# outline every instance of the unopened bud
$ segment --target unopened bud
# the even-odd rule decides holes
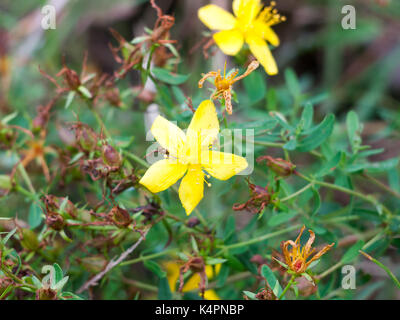
[[[21,234],[21,245],[25,248],[31,251],[36,251],[39,247],[39,241],[35,232],[29,229],[24,228],[20,230]]]
[[[294,171],[296,167],[295,165],[288,161],[284,160],[280,158],[273,158],[269,156],[262,156],[257,159],[257,162],[261,162],[262,160],[266,160],[267,162],[267,166],[273,171],[277,174],[284,177],[290,176]]]
[[[111,146],[107,144],[108,145],[104,145],[102,151],[103,161],[107,164],[111,166],[114,166],[119,167],[121,164],[121,158],[119,153]]]
[[[47,213],[46,218],[46,223],[48,226],[50,228],[57,231],[61,231],[64,228],[65,224],[63,217],[59,214],[54,212],[50,213]]]
[[[189,228],[193,228],[199,224],[200,222],[198,218],[194,217],[192,218],[191,218],[187,221],[187,225]]]
[[[132,221],[132,219],[129,214],[128,211],[117,206],[113,208],[112,208],[111,212],[112,218],[115,224],[119,227],[127,227]]]

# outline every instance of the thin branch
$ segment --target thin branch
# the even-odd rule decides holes
[[[97,285],[99,280],[103,278],[108,272],[127,258],[139,245],[145,238],[150,229],[147,229],[141,236],[137,242],[133,244],[130,248],[123,252],[117,260],[111,260],[104,269],[104,270],[99,273],[84,284],[77,292],[79,294],[88,289],[89,287]]]

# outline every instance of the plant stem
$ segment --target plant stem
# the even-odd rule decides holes
[[[167,250],[152,254],[146,256],[142,256],[138,258],[130,260],[125,261],[119,264],[121,265],[118,266],[123,266],[135,264],[141,262],[152,259],[160,257],[171,253],[177,251],[177,249],[169,249],[171,250]]]
[[[388,186],[383,183],[377,179],[373,177],[366,173],[363,173],[363,176],[372,182],[377,186],[389,193],[395,197],[399,199],[400,199],[400,193],[397,192],[392,189]]]
[[[381,206],[382,210],[390,217],[392,217],[392,212],[385,206],[372,196],[370,195],[365,195],[359,192],[343,187],[330,183],[313,179],[306,176],[296,171],[296,173],[298,176],[311,183],[317,184],[328,188],[336,190],[355,196],[368,202],[374,205],[375,206]]]
[[[296,277],[297,276],[293,275],[292,276],[290,280],[282,292],[278,299],[280,300],[284,297],[286,293],[292,285],[293,284]]]
[[[301,189],[300,189],[292,194],[284,198],[280,199],[280,202],[284,202],[289,200],[295,197],[304,192],[308,189],[314,185],[311,183],[310,183],[308,184],[304,187]]]

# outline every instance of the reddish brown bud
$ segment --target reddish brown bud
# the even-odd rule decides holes
[[[106,100],[113,106],[117,107],[121,107],[122,105],[122,103],[120,97],[120,93],[118,88],[111,88],[106,91],[105,96]]]
[[[257,157],[257,162],[262,162],[260,161],[266,160],[267,162],[267,166],[273,171],[277,174],[284,177],[290,176],[294,171],[296,167],[295,165],[288,161],[284,160],[280,158],[273,158],[269,156],[262,156],[258,158]]]
[[[111,146],[107,144],[103,146],[102,153],[103,161],[108,165],[118,167],[120,166],[122,161],[119,153]]]
[[[119,227],[125,227],[129,226],[132,222],[132,219],[129,214],[128,211],[116,206],[117,207],[113,207],[110,213],[111,213],[112,219],[115,225]]]
[[[46,223],[48,226],[50,228],[57,231],[61,231],[64,228],[65,224],[63,217],[57,213],[53,212],[48,212],[46,215]]]
[[[193,228],[199,224],[200,222],[198,218],[194,217],[192,218],[191,218],[187,221],[187,225],[189,228]]]

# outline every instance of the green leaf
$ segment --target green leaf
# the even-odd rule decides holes
[[[88,89],[82,85],[78,87],[78,90],[85,98],[90,99],[92,98],[92,95]]]
[[[295,73],[292,69],[286,69],[285,72],[285,77],[286,83],[290,92],[292,95],[292,96],[296,98],[300,96],[301,92],[301,90],[299,82],[297,77]]]
[[[273,288],[275,296],[280,296],[283,290],[282,289],[279,283],[279,282],[272,271],[268,266],[264,264],[261,269],[261,275],[265,278],[269,285],[272,290]]]
[[[319,210],[321,206],[321,198],[317,189],[314,186],[310,188],[312,190],[315,201],[314,205],[314,209],[312,211],[311,216],[315,215]]]
[[[294,217],[299,213],[297,212],[281,212],[283,213],[279,213],[276,215],[271,217],[268,221],[268,226],[274,227],[284,223],[288,221]]]
[[[17,230],[17,227],[15,228],[9,232],[8,233],[4,238],[1,243],[3,244],[1,245],[5,245],[10,238],[14,235]]]
[[[342,151],[338,151],[334,157],[327,161],[323,161],[322,164],[322,165],[319,170],[316,174],[315,176],[318,177],[322,177],[329,174],[333,173],[336,168],[339,164],[343,153]]]
[[[67,97],[66,102],[64,108],[67,109],[68,109],[72,102],[75,96],[76,92],[74,91],[70,91]]]
[[[172,299],[172,295],[168,281],[166,277],[161,277],[163,278],[160,278],[158,289],[158,299],[161,300],[170,300]]]
[[[221,264],[227,261],[227,259],[219,258],[213,258],[207,257],[206,260],[206,265],[212,265]]]
[[[162,270],[162,269],[156,262],[149,260],[145,261],[143,262],[145,263],[143,263],[145,267],[155,274],[160,278],[166,277],[166,272]]]
[[[300,141],[297,141],[297,146],[296,150],[303,152],[307,152],[313,150],[322,144],[331,134],[333,130],[335,120],[335,116],[333,114],[329,114],[320,124],[311,130],[308,136]]]
[[[42,210],[40,206],[34,202],[32,202],[32,203],[29,210],[28,222],[31,228],[33,229],[40,225],[42,221]]]
[[[341,261],[344,265],[345,264],[350,262],[359,255],[359,250],[364,246],[365,242],[361,240],[360,240],[348,249],[342,257]]]
[[[312,104],[308,103],[304,108],[301,117],[301,121],[303,125],[303,129],[306,130],[310,128],[312,126],[313,120],[314,109]]]
[[[188,75],[176,74],[162,68],[157,67],[153,67],[151,71],[154,77],[159,80],[166,83],[173,85],[179,85],[183,83],[188,79],[190,75]]]
[[[255,71],[250,74],[243,80],[245,89],[248,97],[250,100],[251,104],[258,102],[263,99],[264,99],[267,91],[267,85],[266,87],[265,77],[261,75],[261,73],[257,71]]]
[[[55,273],[54,275],[55,277],[55,284],[56,284],[63,279],[63,272],[60,266],[56,263],[53,264],[53,265]]]
[[[243,291],[244,294],[252,300],[259,300],[256,298],[256,294],[252,292],[248,291]]]
[[[350,111],[347,115],[346,120],[347,129],[349,141],[353,151],[353,154],[357,152],[362,142],[360,134],[361,134],[361,127],[359,121],[358,116],[354,111]]]

